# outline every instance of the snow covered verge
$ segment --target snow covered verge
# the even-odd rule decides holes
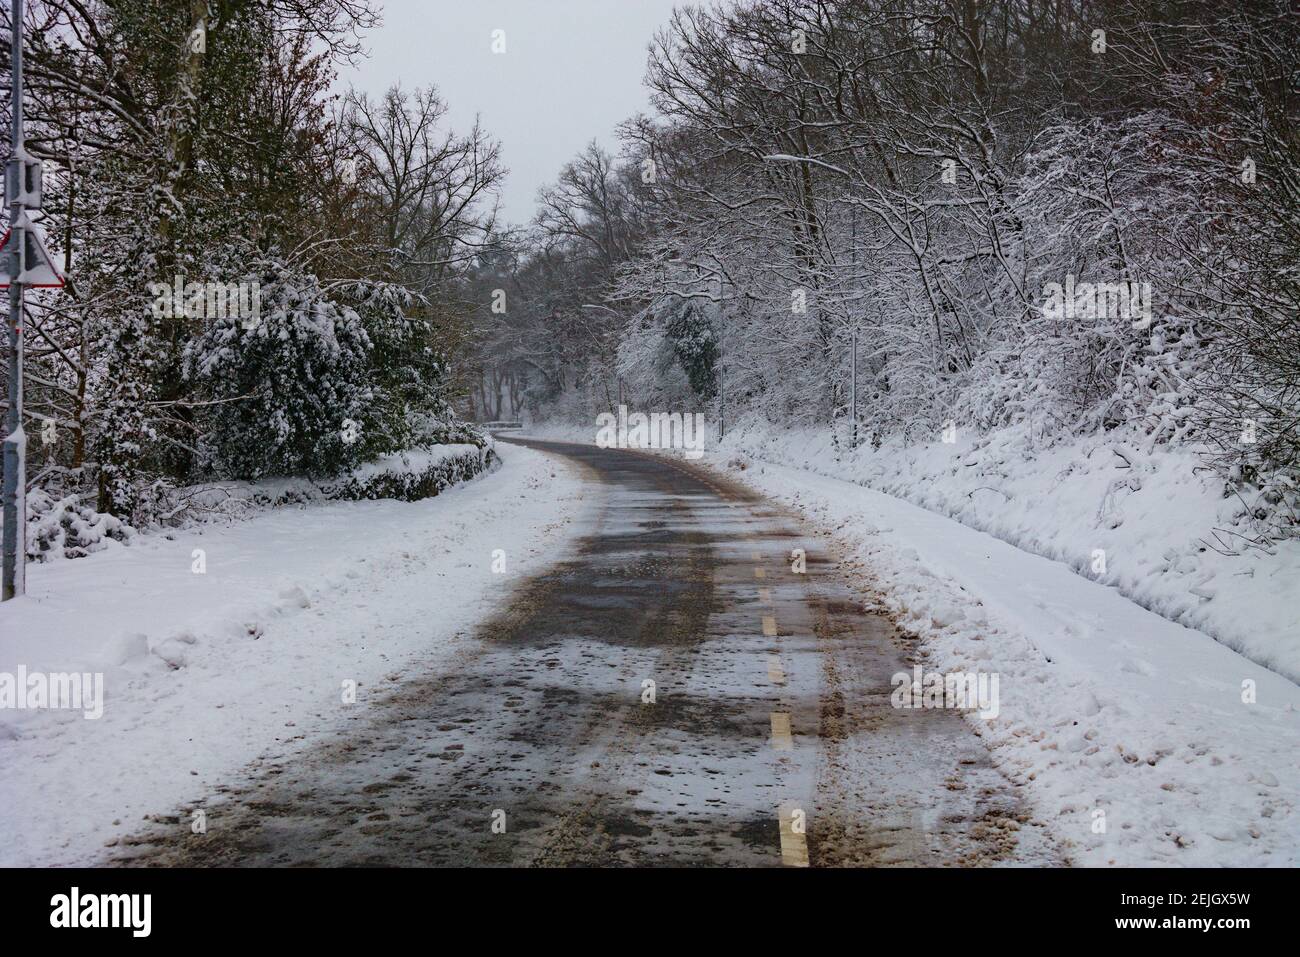
[[[752,421],[728,432],[721,449],[861,484],[906,500],[990,534],[1022,549],[1063,563],[1079,575],[1114,587],[1119,593],[1161,616],[1207,633],[1252,660],[1300,682],[1300,537],[1262,542],[1247,513],[1265,505],[1234,494],[1188,450],[1171,449],[1116,432],[1095,439],[1041,440],[1027,425],[976,437],[957,429],[954,442],[837,449],[829,432],[780,430]]]
[[[502,455],[506,467],[422,501],[317,501],[260,512],[247,520],[137,536],[131,547],[113,547],[81,559],[31,566],[26,598],[0,605],[0,674],[103,673],[103,717],[88,719],[78,710],[0,709],[0,866],[92,863],[107,845],[137,830],[145,814],[171,814],[204,798],[252,759],[280,760],[367,715],[366,703],[410,671],[438,668],[465,646],[469,630],[520,578],[549,564],[583,528],[591,489],[571,466],[526,448],[512,447]],[[345,682],[356,682],[356,704],[344,704]]]
[[[154,492],[146,510],[157,525],[182,528],[195,522],[244,518],[263,509],[333,499],[355,500],[389,498],[412,501],[433,496],[495,467],[499,462],[493,440],[485,437],[481,444],[459,443],[426,445],[384,455],[320,483],[303,477],[208,483],[176,489],[161,487]],[[94,511],[77,493],[54,497],[37,488],[27,495],[27,553],[30,561],[44,561],[59,557],[76,558],[135,539],[139,530],[115,517]]]
[[[1300,866],[1300,687],[1202,634],[1147,611],[1101,583],[1081,577],[1062,565],[890,495],[799,469],[762,463],[748,465],[716,453],[711,464],[799,511],[833,538],[842,566],[894,614],[902,626],[921,637],[928,666],[944,671],[986,672],[1000,675],[1000,714],[988,720],[969,717],[1011,779],[1025,783],[1030,799],[1068,847],[1075,863],[1092,866]]]

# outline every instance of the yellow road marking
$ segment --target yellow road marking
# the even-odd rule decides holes
[[[783,685],[786,683],[786,676],[781,663],[780,658],[776,655],[769,655],[768,660],[768,672],[769,678],[773,683]]]
[[[767,588],[760,588],[758,592],[760,602],[767,604],[771,604],[771,591]]]
[[[771,732],[771,742],[774,749],[780,751],[792,750],[793,746],[790,717],[789,713],[774,712],[770,714]]]
[[[779,810],[781,854],[783,865],[795,867],[810,867],[806,837],[806,815],[801,809],[788,805],[783,805]]]
[[[755,561],[761,561],[762,557],[761,553],[755,550],[752,554],[752,559]]]
[[[765,573],[764,569],[760,568],[754,568],[754,574],[756,579],[761,579],[765,578]]]
[[[762,616],[762,632],[765,637],[773,637],[777,636],[777,628],[774,616]]]

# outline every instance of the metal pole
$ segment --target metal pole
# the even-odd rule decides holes
[[[11,241],[8,342],[8,405],[3,446],[3,577],[0,600],[8,600],[25,594],[25,439],[22,420],[23,398],[23,288],[19,281],[24,236],[20,221],[23,208],[22,191],[18,188],[10,209]],[[23,0],[12,0],[12,40],[11,44],[12,90],[12,156],[23,159],[22,85]],[[24,174],[20,168],[20,181]]]
[[[853,328],[851,338],[851,347],[852,351],[851,364],[851,435],[850,448],[856,448],[857,442],[857,418],[858,414],[857,387],[857,341],[858,333],[856,328]]]

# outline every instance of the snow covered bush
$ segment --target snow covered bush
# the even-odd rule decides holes
[[[105,547],[109,540],[128,542],[136,535],[135,529],[113,516],[98,512],[82,502],[79,495],[71,494],[54,500],[40,489],[33,489],[26,494],[27,532],[27,556],[30,561],[40,562],[59,557],[78,558]]]
[[[438,495],[442,491],[496,466],[499,460],[490,440],[482,445],[468,444],[446,445],[417,448],[389,454],[359,466],[337,479],[325,484],[325,490],[328,497],[354,500],[388,498],[413,501]]]
[[[341,284],[331,292],[342,303],[357,311],[369,342],[367,357],[372,398],[363,412],[363,433],[360,450],[363,458],[426,443],[449,441],[420,432],[423,424],[433,419],[441,423],[455,419],[447,398],[447,382],[450,370],[445,352],[437,346],[437,336],[430,318],[431,306],[400,285],[384,282],[355,282]]]
[[[352,281],[324,286],[315,275],[274,254],[260,257],[246,279],[260,283],[260,315],[211,319],[185,350],[184,374],[203,394],[200,473],[223,478],[252,479],[275,475],[329,476],[383,454],[421,444],[448,440],[429,431],[428,422],[438,422],[446,433],[455,419],[446,398],[447,360],[438,347],[423,304],[404,287],[383,282]]]
[[[261,315],[253,319],[234,316],[207,320],[202,333],[187,345],[184,356],[185,377],[206,386],[205,428],[200,448],[207,469],[220,476],[243,478],[290,474],[328,474],[358,461],[367,445],[362,441],[375,393],[369,374],[368,352],[372,344],[356,311],[329,298],[316,276],[298,270],[281,258],[269,256],[257,263],[254,274],[261,287]]]
[[[457,422],[426,426],[429,436],[436,432],[444,441],[426,443],[378,457],[316,482],[304,477],[271,478],[253,482],[209,483],[179,487],[160,479],[133,490],[133,525],[115,516],[96,511],[75,492],[56,497],[36,488],[26,494],[28,524],[27,553],[30,561],[42,562],[57,558],[78,558],[105,548],[110,540],[129,545],[143,530],[164,527],[184,527],[204,522],[240,520],[264,509],[324,502],[328,500],[393,499],[415,501],[437,495],[451,487],[499,467],[500,461],[491,437],[471,425]]]
[[[478,425],[453,418],[443,418],[425,413],[410,413],[408,417],[408,426],[414,438],[413,447],[421,448],[436,445],[449,445],[466,444],[484,448],[492,445],[492,437]]]

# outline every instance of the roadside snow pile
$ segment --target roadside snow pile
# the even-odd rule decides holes
[[[296,508],[268,510],[237,523],[210,523],[138,536],[129,548],[110,548],[79,560],[31,566],[26,597],[0,605],[0,674],[103,674],[103,717],[87,720],[80,709],[0,708],[0,851],[0,867],[92,863],[105,846],[137,831],[145,814],[175,815],[177,807],[209,797],[252,759],[278,761],[373,714],[367,706],[405,676],[428,673],[474,647],[464,639],[521,578],[548,566],[584,526],[590,494],[574,468],[527,448],[510,448],[503,469],[422,501],[319,501]],[[410,473],[420,474],[458,455],[410,459]],[[494,573],[494,550],[506,551],[506,574]],[[344,700],[349,681],[356,684],[356,704]]]
[[[1099,866],[1300,866],[1300,687],[1201,634],[1142,609],[1110,588],[1084,578],[1056,563],[892,496],[801,470],[757,462],[730,475],[798,509],[833,536],[841,567],[884,603],[904,627],[920,636],[928,666],[945,671],[1000,674],[1000,713],[989,721],[969,717],[1003,771],[1026,787],[1039,812],[1067,844],[1075,863]],[[1285,602],[1280,578],[1268,606]],[[1051,503],[1041,503],[1045,523]]]
[[[1061,562],[1082,577],[1109,585],[1131,600],[1171,620],[1199,630],[1294,681],[1300,681],[1300,537],[1271,542],[1262,536],[1252,515],[1261,513],[1261,504],[1233,495],[1191,452],[1143,443],[1115,431],[1098,438],[1047,442],[1023,426],[975,438],[958,431],[955,443],[837,449],[826,431],[779,431],[753,421],[726,434],[724,449],[838,478],[894,495],[988,533],[1029,552]]]

